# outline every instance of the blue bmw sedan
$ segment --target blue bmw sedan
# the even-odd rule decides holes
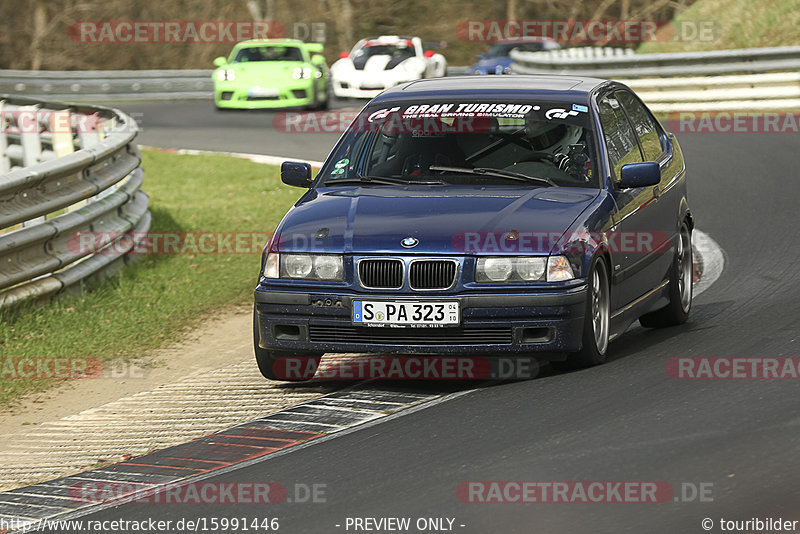
[[[561,76],[430,78],[397,86],[372,100],[344,133],[315,178],[308,163],[284,162],[280,173],[284,183],[308,189],[285,216],[265,248],[255,294],[254,337],[257,366],[266,378],[309,379],[280,372],[282,359],[317,361],[325,353],[369,353],[415,355],[535,357],[562,367],[594,366],[607,360],[610,342],[638,319],[647,328],[685,323],[692,303],[692,215],[688,206],[684,160],[677,141],[627,86],[609,80]]]

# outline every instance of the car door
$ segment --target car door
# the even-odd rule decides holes
[[[633,302],[657,286],[660,279],[657,266],[653,265],[653,255],[640,253],[641,240],[652,234],[659,219],[653,205],[656,199],[654,187],[626,188],[619,187],[620,171],[624,164],[642,162],[644,158],[638,137],[627,115],[615,93],[609,92],[598,99],[599,116],[605,142],[613,186],[611,192],[616,204],[617,210],[613,218],[613,227],[608,233],[612,275],[612,309],[617,310]]]
[[[649,254],[645,242],[652,242],[652,254],[651,259],[657,278],[656,283],[660,283],[668,278],[674,252],[669,244],[676,242],[679,226],[678,221],[681,201],[683,197],[680,188],[674,187],[683,171],[682,165],[678,166],[667,150],[669,142],[663,130],[643,103],[629,90],[618,90],[614,93],[634,127],[645,161],[658,162],[661,170],[661,180],[657,188],[653,188],[654,201],[649,205],[650,215],[649,220],[653,224],[651,234],[642,236],[643,247],[639,254]]]

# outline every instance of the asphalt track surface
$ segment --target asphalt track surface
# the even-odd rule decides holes
[[[320,161],[324,159],[340,136],[340,132],[300,133],[280,133],[275,131],[273,124],[280,123],[281,115],[303,113],[298,109],[279,111],[263,110],[241,111],[237,110],[217,111],[209,101],[197,101],[133,103],[129,104],[107,103],[129,113],[139,122],[142,131],[137,138],[140,144],[161,147],[193,149],[277,155],[301,159]],[[359,110],[367,101],[345,100],[332,102],[331,111],[347,113],[347,116]],[[338,118],[335,114],[331,113],[331,117]]]
[[[411,517],[455,517],[454,530],[467,533],[661,533],[721,532],[719,521],[758,518],[800,519],[800,383],[796,380],[675,380],[666,373],[668,359],[681,356],[748,357],[798,356],[800,305],[799,258],[795,229],[800,187],[796,172],[798,148],[797,134],[678,134],[688,162],[690,203],[698,226],[718,242],[726,254],[726,268],[717,282],[697,298],[688,324],[658,331],[635,328],[610,345],[614,359],[605,365],[571,373],[549,373],[532,380],[488,385],[441,403],[344,434],[207,480],[220,482],[269,481],[326,485],[325,503],[232,506],[129,504],[99,511],[83,519],[178,519],[182,517],[278,517],[282,533],[344,533],[347,517]],[[270,128],[273,113],[219,114],[206,102],[122,105],[126,111],[140,112],[144,127],[141,143],[171,147],[209,148],[323,159],[337,135],[279,135]],[[712,484],[713,502],[668,502],[657,504],[480,504],[460,502],[455,489],[464,481],[510,481],[667,481],[680,501],[682,484]],[[701,528],[703,518],[713,519],[712,530]],[[445,387],[434,383],[421,388]]]

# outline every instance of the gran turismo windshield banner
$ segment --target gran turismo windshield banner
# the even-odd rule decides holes
[[[491,128],[492,122],[485,119],[532,119],[548,121],[559,121],[584,127],[587,123],[588,107],[577,103],[540,103],[474,101],[470,102],[422,102],[399,106],[388,106],[368,108],[351,124],[351,131],[374,131],[378,129],[387,133],[421,132],[434,133],[438,130],[445,132],[485,132]],[[509,121],[504,124],[514,124]]]

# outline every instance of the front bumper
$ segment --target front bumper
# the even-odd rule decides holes
[[[461,324],[457,327],[423,328],[412,327],[356,326],[351,319],[353,299],[398,300],[398,296],[323,291],[318,293],[278,291],[259,286],[255,292],[256,327],[257,343],[261,348],[303,352],[350,353],[452,354],[565,353],[580,350],[586,301],[586,286],[581,286],[564,291],[532,294],[512,294],[427,295],[407,300],[459,301],[461,310]]]
[[[278,88],[275,96],[257,96],[252,93],[253,88],[248,86],[226,86],[218,84],[215,88],[214,95],[215,105],[219,108],[242,109],[261,109],[295,107],[302,107],[311,105],[314,100],[314,86],[310,84],[300,84]]]
[[[377,96],[382,92],[397,85],[418,79],[414,77],[402,78],[386,77],[377,79],[357,76],[350,78],[343,78],[333,77],[331,81],[331,87],[335,96],[339,98],[373,98]]]
[[[394,84],[383,87],[371,89],[361,89],[358,84],[345,81],[334,81],[332,84],[332,88],[334,95],[338,98],[361,98],[370,99],[375,97],[385,90],[385,88],[392,87]]]

